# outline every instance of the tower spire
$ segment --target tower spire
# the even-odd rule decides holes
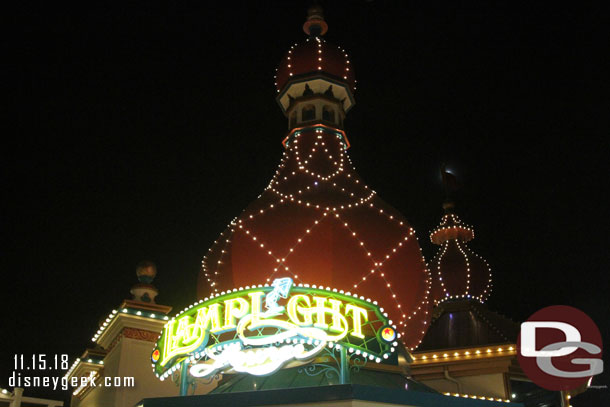
[[[446,168],[446,164],[444,162],[440,168],[440,172],[445,194],[445,200],[443,204],[443,208],[446,214],[453,212],[454,204],[452,197],[454,192],[458,189],[458,185],[456,176],[450,171]]]

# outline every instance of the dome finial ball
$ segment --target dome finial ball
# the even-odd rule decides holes
[[[323,11],[322,7],[318,5],[315,5],[308,8],[307,19],[303,26],[303,29],[306,34],[310,36],[320,36],[325,34],[328,30],[328,26],[324,19]]]
[[[136,272],[138,279],[141,283],[149,284],[153,281],[156,276],[157,272],[156,265],[151,261],[142,261],[137,265]]]

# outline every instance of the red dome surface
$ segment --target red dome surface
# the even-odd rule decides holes
[[[380,199],[372,190],[367,187],[354,170],[342,142],[343,134],[333,129],[317,126],[293,133],[280,165],[268,187],[222,234],[204,258],[197,292],[201,298],[215,292],[256,284],[266,284],[279,277],[291,277],[298,283],[335,288],[377,300],[398,327],[405,345],[410,348],[417,346],[425,333],[430,316],[428,299],[431,281],[414,231],[400,213]]]
[[[474,238],[474,232],[472,228],[462,223],[456,215],[451,213],[444,216],[439,226],[430,235],[432,242],[441,246],[430,266],[433,280],[432,295],[435,304],[446,299],[465,298],[473,298],[483,302],[487,299],[491,291],[491,271],[487,262],[468,247],[467,242]]]
[[[331,78],[347,84],[352,92],[354,91],[356,82],[353,69],[347,54],[341,47],[330,44],[320,37],[309,37],[306,41],[301,44],[292,46],[280,63],[276,75],[276,88],[279,93],[289,81],[293,79],[297,79],[307,74],[318,73],[322,73]]]

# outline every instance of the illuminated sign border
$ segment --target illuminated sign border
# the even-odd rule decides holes
[[[271,374],[291,361],[308,362],[324,349],[337,350],[343,349],[379,364],[390,357],[398,344],[396,340],[400,337],[388,316],[376,301],[341,290],[300,284],[294,285],[290,278],[279,278],[270,284],[234,289],[199,301],[169,320],[163,330],[151,357],[154,373],[162,381],[177,371],[190,365],[190,375],[197,377],[208,377],[223,371],[243,372],[258,375]],[[393,330],[393,335],[388,335],[388,329]]]

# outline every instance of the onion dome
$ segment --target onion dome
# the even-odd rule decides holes
[[[339,93],[333,83],[326,82],[333,87],[331,92],[318,93],[311,85],[306,95],[295,97],[290,108],[298,112],[298,124],[293,126],[284,140],[285,151],[273,178],[260,196],[229,224],[204,257],[198,283],[198,295],[202,298],[236,288],[272,283],[275,278],[290,277],[298,284],[329,288],[377,301],[397,327],[404,345],[412,349],[418,345],[426,330],[430,318],[429,299],[431,280],[414,231],[402,214],[382,200],[357,174],[347,153],[348,143],[340,122],[322,114]],[[305,84],[318,79],[318,72],[302,71]],[[305,120],[305,110],[311,104],[315,111],[309,120]],[[310,39],[315,46],[319,41]],[[346,85],[343,91],[350,91]]]
[[[339,82],[347,84],[353,92],[355,90],[356,82],[355,77],[348,54],[339,46],[334,45],[319,37],[309,37],[302,44],[292,46],[280,63],[277,70],[276,85],[277,93],[283,89],[287,82],[299,80],[305,75],[313,73],[327,75]]]
[[[452,212],[453,208],[453,203],[445,203],[443,206],[446,212],[437,228],[431,232],[430,239],[435,244],[441,246],[430,266],[433,278],[432,298],[435,304],[448,299],[471,298],[484,302],[488,297],[491,291],[491,271],[487,262],[468,247],[467,243],[474,238],[474,229],[462,222],[457,215]]]
[[[305,90],[306,85],[315,93],[322,93],[330,87],[337,99],[342,101],[343,107],[346,113],[354,104],[353,93],[357,87],[353,68],[348,55],[342,47],[327,42],[322,36],[328,28],[319,5],[308,10],[308,18],[303,28],[309,36],[304,42],[292,46],[283,58],[278,66],[275,78],[275,84],[278,95],[278,101],[284,112],[288,110],[291,101],[296,95],[300,96]]]
[[[150,261],[141,261],[136,268],[136,274],[140,283],[133,285],[130,291],[135,301],[150,303],[155,303],[155,298],[158,294],[158,290],[155,286],[151,284],[157,273],[156,265]]]
[[[291,277],[297,283],[334,288],[378,301],[398,327],[406,347],[413,348],[418,344],[425,331],[429,317],[428,309],[429,275],[414,231],[403,216],[377,196],[356,173],[345,150],[341,133],[326,127],[321,126],[299,131],[288,145],[276,174],[261,195],[238,217],[230,224],[203,259],[199,285],[199,297],[205,296],[234,288],[271,283],[274,278]]]

